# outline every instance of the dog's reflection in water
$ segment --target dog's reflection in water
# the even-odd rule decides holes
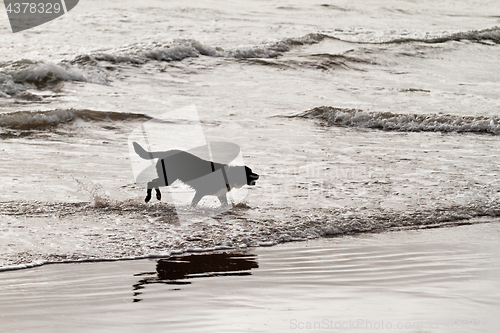
[[[192,283],[188,279],[219,276],[240,276],[251,275],[250,270],[259,267],[255,255],[238,253],[224,253],[203,254],[180,256],[173,256],[167,259],[160,259],[157,263],[156,272],[136,274],[135,276],[147,276],[134,285],[134,297],[136,297],[142,294],[139,290],[144,289],[146,284],[153,284],[157,283],[175,285],[183,285]],[[140,301],[142,299],[134,298],[134,302]]]

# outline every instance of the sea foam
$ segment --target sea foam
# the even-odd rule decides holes
[[[500,135],[500,116],[487,117],[483,116],[464,116],[445,114],[400,114],[389,112],[370,112],[357,109],[349,109],[324,106],[311,109],[293,117],[314,118],[322,120],[329,126],[340,126],[357,127],[399,131],[406,132],[431,131],[438,132],[464,132],[487,133],[496,135]]]
[[[7,97],[34,87],[42,87],[48,84],[64,81],[88,82],[102,84],[106,84],[106,74],[95,67],[86,69],[63,62],[59,63],[47,62],[37,62],[25,59],[16,61],[0,64],[0,89],[1,97]]]
[[[18,130],[42,130],[74,121],[78,119],[89,122],[91,121],[95,122],[126,121],[136,120],[141,121],[146,121],[152,118],[143,114],[125,113],[88,110],[66,109],[58,109],[60,110],[40,111],[33,112],[27,111],[23,111],[8,113],[0,113],[0,127]]]
[[[451,41],[459,41],[466,40],[481,43],[489,43],[500,44],[500,27],[494,27],[481,30],[457,31],[442,31],[438,32],[420,31],[397,30],[381,31],[368,30],[361,28],[341,30],[334,30],[326,32],[330,37],[334,37],[347,42],[357,43],[378,44],[405,43],[415,42],[430,43],[443,43]]]
[[[272,42],[265,43],[258,45],[241,45],[236,47],[225,49],[204,44],[199,41],[190,39],[178,40],[167,42],[154,42],[146,44],[138,43],[121,47],[114,50],[104,51],[97,51],[90,54],[84,54],[75,58],[71,63],[85,63],[99,61],[105,61],[113,63],[123,63],[142,64],[152,60],[163,61],[179,61],[188,58],[193,58],[201,56],[241,59],[256,58],[274,58],[281,55],[296,46],[319,43],[326,38],[335,38],[324,34],[318,33],[312,33],[301,37],[293,38],[287,38]]]

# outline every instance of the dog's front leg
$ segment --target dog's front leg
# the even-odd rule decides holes
[[[191,205],[191,207],[195,207],[198,203],[203,197],[204,195],[202,194],[198,191],[196,191],[195,195],[192,200]]]
[[[222,208],[223,207],[228,206],[228,203],[226,194],[224,194],[218,197],[218,198],[221,203]]]

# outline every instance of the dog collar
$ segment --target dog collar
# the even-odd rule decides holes
[[[222,170],[222,171],[226,185],[226,186],[228,193],[231,189],[229,184],[228,179],[225,168],[223,165]]]
[[[226,187],[228,192],[231,191],[231,188],[229,184],[228,179],[225,168],[224,166],[221,168],[225,183]],[[211,164],[213,173],[215,170],[214,164],[212,161]]]

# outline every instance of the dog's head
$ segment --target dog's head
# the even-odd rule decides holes
[[[259,175],[252,172],[252,171],[249,167],[245,166],[246,177],[247,181],[247,185],[252,185],[250,186],[256,185],[256,180],[260,179],[259,178]]]
[[[228,169],[228,177],[229,185],[233,188],[240,188],[245,185],[255,185],[256,181],[260,176],[254,173],[249,167],[245,166],[235,166]]]

